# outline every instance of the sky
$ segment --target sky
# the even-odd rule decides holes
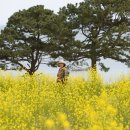
[[[59,8],[67,5],[67,3],[78,3],[84,1],[82,0],[2,0],[4,1],[0,0],[2,1],[0,5],[0,27],[3,26],[5,26],[8,20],[8,18],[16,12],[23,9],[28,9],[30,7],[37,5],[44,5],[46,9],[47,8],[55,11],[56,13],[59,9]],[[122,74],[125,74],[130,72],[130,68],[128,68],[124,65],[118,62],[110,60],[104,60],[103,62],[112,69],[107,73],[102,73],[103,76],[107,78],[109,77],[110,79],[113,78],[118,77]],[[57,71],[57,68],[48,68],[50,67],[43,65],[45,66],[40,66],[40,70],[46,72],[44,73],[48,73],[56,75]],[[84,74],[80,72],[81,76],[82,75]],[[78,73],[76,74],[78,75],[80,74]],[[75,74],[77,73],[73,73]]]
[[[7,22],[9,17],[15,12],[23,9],[26,9],[32,6],[37,5],[44,5],[45,7],[46,8],[54,10],[56,13],[59,9],[59,8],[67,5],[67,3],[77,3],[82,1],[84,0],[2,0],[4,1],[0,0],[1,1],[3,1],[0,4],[0,25],[6,25]]]

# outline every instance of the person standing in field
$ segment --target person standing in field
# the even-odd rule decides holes
[[[57,74],[57,82],[65,84],[64,83],[66,82],[69,75],[69,72],[66,66],[66,64],[64,60],[60,60],[58,64],[59,68],[59,70]]]

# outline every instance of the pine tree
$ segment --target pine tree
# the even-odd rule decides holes
[[[85,1],[75,5],[71,4],[68,4],[67,7],[64,7],[59,11],[66,16],[65,22],[71,25],[74,28],[70,28],[74,31],[76,30],[76,32],[75,36],[80,34],[82,38],[83,39],[78,39],[81,41],[76,41],[67,43],[68,49],[64,49],[61,53],[68,54],[69,54],[68,51],[73,53],[69,56],[65,57],[65,59],[69,59],[73,54],[73,60],[84,59],[90,59],[91,61],[91,67],[95,67],[98,62],[102,69],[106,71],[109,70],[101,61],[101,59],[111,59],[124,63],[128,65],[130,62],[130,52],[129,54],[130,46],[130,42],[129,38],[130,26],[129,20],[130,10],[130,1],[128,0],[120,1],[122,0],[85,0]],[[78,47],[76,43],[77,43],[78,42]],[[76,44],[71,44],[74,43]]]
[[[38,5],[30,8],[29,9],[20,11],[15,13],[10,17],[6,27],[4,29],[1,33],[0,38],[0,55],[1,63],[2,67],[4,65],[7,69],[11,69],[9,64],[11,63],[13,68],[13,69],[17,69],[17,68],[26,70],[31,76],[39,67],[39,66],[44,59],[48,57],[48,51],[47,51],[49,48],[48,44],[50,39],[51,33],[53,30],[53,20],[55,16],[55,15],[52,10],[46,9],[42,5]]]

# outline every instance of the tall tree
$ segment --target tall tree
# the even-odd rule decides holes
[[[53,20],[55,16],[55,15],[52,10],[46,9],[42,5],[38,5],[30,8],[29,9],[20,11],[15,13],[10,17],[6,27],[4,29],[1,33],[0,38],[0,56],[1,60],[3,63],[2,65],[6,64],[6,68],[7,66],[9,70],[10,68],[10,64],[9,66],[7,65],[11,63],[14,69],[19,68],[26,70],[31,76],[39,67],[39,66],[44,59],[48,56],[48,47],[49,49],[48,42],[49,42],[51,33],[53,29]]]
[[[73,52],[73,48],[77,48],[76,54],[72,54],[76,57],[72,57],[75,59],[81,58],[90,59],[91,61],[91,67],[95,67],[98,62],[101,67],[106,71],[107,70],[108,70],[102,62],[101,64],[101,59],[105,59],[107,58],[115,60],[126,64],[130,63],[130,52],[129,54],[130,46],[129,34],[130,30],[129,22],[130,8],[130,1],[128,0],[120,1],[122,0],[86,0],[78,4],[74,5],[72,4],[68,4],[67,7],[63,7],[60,12],[62,12],[62,14],[66,15],[66,22],[71,24],[74,28],[72,28],[74,32],[75,30],[79,32],[78,35],[79,35],[83,38],[80,39],[80,44],[78,40],[78,46],[75,46],[75,44],[68,43],[69,49],[70,47],[69,51]],[[67,53],[68,50],[64,49],[63,53]],[[67,59],[70,57],[64,57]]]
[[[82,59],[83,59],[82,54],[83,53],[78,50],[82,47],[79,40],[75,40],[75,36],[77,35],[78,31],[74,29],[78,27],[78,23],[76,24],[74,24],[69,21],[68,20],[68,16],[64,13],[63,9],[60,9],[60,10],[55,18],[54,23],[55,24],[52,35],[51,34],[50,44],[49,42],[50,46],[49,52],[50,56],[54,59],[50,62],[50,64],[55,66],[58,63],[54,61],[56,58],[61,57],[69,61],[76,61]]]

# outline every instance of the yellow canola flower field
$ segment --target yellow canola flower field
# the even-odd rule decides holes
[[[42,74],[40,75],[36,74],[33,76],[26,75],[22,76],[12,76],[8,74],[1,73],[0,82],[0,130],[130,130],[130,76],[123,77],[121,80],[111,83],[105,83],[100,76],[96,72],[91,70],[88,75],[88,77],[85,81],[83,78],[76,77],[70,77],[67,83],[63,85],[57,83],[53,77]]]

